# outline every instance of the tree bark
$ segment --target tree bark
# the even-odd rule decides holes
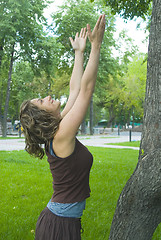
[[[84,119],[81,125],[81,132],[82,136],[84,134],[86,134],[86,124],[85,119]]]
[[[114,108],[113,103],[109,108],[109,120],[107,124],[107,127],[111,127],[112,129],[113,125],[113,122],[115,118]]]
[[[161,220],[161,0],[153,0],[153,7],[151,25],[149,42],[148,61],[146,95],[144,111],[143,129],[138,162],[137,167],[125,186],[119,198],[113,220],[109,238],[111,240],[150,240],[152,237],[154,232]]]
[[[0,100],[0,123],[2,123],[2,108],[3,94],[3,83],[1,87]]]
[[[0,102],[0,128],[1,130],[2,122],[2,107],[3,93],[3,82],[2,85],[1,89]],[[4,40],[1,39],[0,42],[0,68],[1,68],[3,53],[3,44],[2,44]]]
[[[0,95],[1,93],[0,98],[0,135],[2,132],[2,107],[3,93],[3,84],[1,88],[1,92]]]
[[[2,136],[5,137],[7,136],[7,118],[9,103],[10,93],[11,79],[13,66],[14,58],[14,43],[13,45],[11,55],[10,65],[8,77],[7,89],[6,93],[6,97],[4,110],[2,126]]]
[[[3,46],[4,45],[0,44],[0,66],[1,68],[3,54]]]

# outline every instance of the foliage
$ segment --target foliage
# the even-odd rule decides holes
[[[12,83],[12,75],[13,65],[14,61],[19,59],[25,57],[31,60],[35,57],[36,52],[34,46],[38,38],[42,35],[43,31],[43,26],[42,24],[45,20],[43,16],[43,10],[46,5],[46,0],[38,0],[34,1],[28,0],[12,0],[8,1],[1,1],[0,4],[0,64],[1,72],[5,72],[3,60],[4,60],[9,62],[8,69],[8,79],[0,79],[1,83],[1,87],[7,81],[6,89],[1,88],[1,93],[2,91],[0,103],[1,102],[0,107],[2,127],[2,132],[5,137],[6,135],[6,124],[8,112],[9,104],[10,94]],[[3,122],[2,120],[3,115]]]
[[[14,70],[12,77],[12,82],[10,100],[10,105],[9,112],[10,116],[12,119],[13,120],[19,119],[19,107],[21,103],[22,103],[24,99],[28,99],[33,98],[34,92],[35,94],[32,84],[34,77],[34,73],[30,65],[26,60],[26,62],[22,61],[17,62],[15,63]],[[33,90],[34,91],[31,91],[31,87]]]
[[[42,14],[44,8],[47,3],[45,0],[28,1],[4,1],[0,6],[0,11],[5,11],[0,17],[1,34],[0,41],[0,89],[1,93],[0,100],[0,112],[2,117],[4,109],[9,67],[11,46],[15,42],[14,55],[14,64],[12,78],[12,83],[10,89],[10,103],[8,112],[11,119],[14,120],[18,118],[19,106],[24,99],[28,99],[36,97],[43,97],[49,94],[59,99],[63,96],[68,97],[69,89],[69,82],[74,60],[74,53],[70,44],[69,36],[74,37],[76,32],[80,32],[81,27],[85,27],[88,22],[93,28],[99,14],[105,12],[107,17],[106,22],[106,29],[101,51],[101,55],[100,60],[98,76],[94,96],[94,105],[95,113],[94,119],[95,125],[102,116],[106,116],[109,120],[114,119],[114,121],[119,122],[118,116],[123,117],[123,111],[126,116],[121,121],[125,122],[128,117],[127,109],[132,107],[124,104],[126,98],[124,92],[130,91],[127,85],[125,88],[125,82],[120,77],[128,71],[127,67],[131,59],[138,49],[134,46],[131,39],[127,37],[126,33],[123,31],[120,35],[116,43],[113,37],[113,33],[115,30],[115,20],[108,7],[103,6],[103,0],[90,3],[84,0],[71,0],[67,1],[60,7],[58,12],[53,15],[53,23],[50,28],[56,36],[55,38],[46,34],[43,29],[45,20]],[[85,66],[88,59],[91,44],[87,42],[85,57]],[[119,53],[119,57],[113,57],[113,51],[115,48]],[[120,51],[123,44],[125,45],[125,52]],[[122,100],[119,99],[122,94]],[[131,104],[128,100],[127,103]]]
[[[98,74],[94,96],[94,109],[98,109],[95,111],[94,122],[96,125],[97,120],[100,119],[102,109],[106,108],[109,121],[109,125],[119,116],[122,109],[119,104],[120,98],[124,84],[123,80],[118,76],[125,74],[127,70],[127,67],[131,60],[133,56],[137,53],[138,49],[133,43],[132,39],[128,37],[124,31],[121,32],[117,41],[117,44],[114,40],[113,33],[115,30],[115,22],[114,18],[111,14],[110,9],[106,7],[102,7],[102,2],[95,2],[90,4],[83,0],[81,1],[71,0],[70,2],[66,1],[59,9],[57,13],[53,14],[54,28],[53,30],[57,37],[57,41],[63,45],[60,52],[59,73],[60,76],[60,71],[66,74],[65,78],[59,77],[57,76],[55,80],[55,85],[53,87],[57,93],[60,91],[60,81],[64,82],[63,83],[63,87],[65,94],[67,93],[69,77],[66,75],[71,73],[73,64],[74,54],[68,38],[71,36],[74,37],[75,33],[80,31],[80,27],[85,27],[88,22],[93,27],[100,13],[103,12],[106,14],[106,29],[102,46],[101,51],[100,61]],[[89,42],[87,42],[86,52],[85,59],[85,63],[87,62],[89,54],[90,48]],[[119,53],[119,57],[113,58],[113,52],[114,48]],[[121,51],[123,44],[125,47],[124,52]],[[128,116],[122,121],[126,122]]]
[[[52,90],[53,80],[57,66],[58,59],[57,58],[57,54],[60,48],[60,46],[56,43],[54,38],[49,36],[36,43],[37,54],[31,63],[30,61],[25,61],[21,60],[15,62],[13,74],[12,78],[11,97],[10,107],[9,112],[13,119],[18,118],[18,113],[19,107],[23,100],[28,99],[39,97],[44,97],[47,95],[52,94]],[[17,106],[17,109],[14,107]]]
[[[127,73],[123,76],[124,87],[121,96],[120,100],[121,100],[124,107],[124,109],[130,110],[133,117],[133,121],[135,121],[135,117],[139,117],[142,122],[145,95],[146,82],[147,72],[147,68],[146,55],[142,54],[139,54],[134,57],[132,62],[128,65]]]
[[[8,111],[9,115],[12,119],[17,119],[19,107],[22,101],[29,98],[35,97],[41,94],[49,94],[51,89],[52,77],[54,77],[55,71],[57,67],[57,54],[61,46],[57,44],[54,38],[46,35],[48,34],[44,32],[44,26],[47,22],[43,16],[43,11],[49,1],[43,0],[30,1],[32,0],[23,1],[15,0],[17,1],[10,0],[12,1],[3,1],[0,5],[0,12],[4,12],[0,16],[0,30],[1,34],[0,41],[0,69],[1,73],[0,82],[1,95],[0,99],[2,116],[4,114],[5,96],[6,94],[10,95],[10,106]],[[13,58],[14,64],[13,72],[9,67],[10,58],[12,48],[14,52]],[[9,71],[12,75],[11,87],[6,91]],[[39,79],[45,79],[42,81]],[[43,82],[43,85],[39,85]]]
[[[90,24],[93,29],[95,23],[97,19],[98,14],[94,8],[94,5],[86,2],[87,1],[81,0],[83,1],[69,0],[71,1],[67,1],[61,6],[60,6],[58,11],[52,15],[54,23],[53,30],[57,37],[57,41],[61,43],[63,47],[59,53],[61,58],[60,63],[60,68],[66,69],[71,72],[74,57],[74,53],[71,45],[70,44],[69,37],[74,37],[76,33],[76,32],[80,32],[81,28],[86,26],[87,23],[91,23]],[[89,55],[90,48],[89,45],[90,47],[89,41],[87,44],[86,51]]]
[[[52,78],[55,74],[56,69],[57,70],[59,60],[59,56],[58,55],[62,47],[61,44],[58,44],[53,36],[49,36],[46,34],[42,34],[37,40],[35,44],[36,57],[35,55],[33,59],[32,57],[31,65],[33,68],[35,75],[41,77],[41,72],[45,71],[47,79],[50,85],[51,76]]]
[[[6,56],[3,56],[2,60],[1,58],[0,77],[0,118],[2,117],[2,113],[4,109],[4,98],[6,91],[7,86],[8,72],[9,66],[9,62]]]
[[[53,79],[53,82],[51,90],[52,90],[52,94],[54,95],[56,99],[61,99],[62,96],[67,96],[68,98],[69,91],[69,87],[70,75],[66,73],[59,74],[58,71]]]
[[[109,114],[109,118],[108,116],[109,121],[108,125],[110,126],[115,123],[122,125],[125,125],[126,123],[130,123],[130,121],[137,122],[142,122],[145,93],[146,77],[147,72],[146,59],[146,55],[140,53],[134,56],[131,60],[126,66],[126,72],[122,76],[118,76],[117,81],[115,81],[111,78],[108,85],[105,87],[107,93],[105,101],[105,106],[107,110],[108,108]],[[125,69],[124,65],[122,69]]]
[[[111,7],[114,14],[118,13],[122,16],[127,19],[128,18],[132,19],[136,16],[137,17],[141,17],[145,19],[145,17],[149,9],[150,5],[152,1],[150,0],[133,0],[135,1],[119,0],[116,1],[112,0],[104,0],[104,4],[105,4]],[[91,0],[92,3],[95,0]]]
[[[129,64],[134,56],[139,52],[138,49],[138,45],[137,47],[134,43],[134,40],[127,35],[126,30],[122,30],[119,34],[119,36],[117,40],[116,38],[117,43],[116,47],[117,55],[119,59],[118,59],[120,63],[121,67],[121,74],[125,74],[126,73],[128,64]]]
[[[37,1],[25,0],[20,1],[18,0],[12,0],[8,1],[1,1],[0,8],[0,12],[4,14],[0,14],[0,38],[1,46],[6,55],[7,52],[9,57],[11,50],[13,44],[16,44],[15,57],[18,58],[21,49],[21,54],[26,53],[30,56],[34,54],[34,44],[37,38],[42,31],[42,27],[41,22],[45,21],[43,14],[43,10],[46,5],[46,0],[35,0]]]

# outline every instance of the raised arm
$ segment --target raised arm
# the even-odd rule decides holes
[[[92,32],[89,24],[87,24],[88,37],[91,43],[91,50],[89,60],[86,68],[82,78],[81,85],[81,90],[82,94],[84,93],[89,94],[89,100],[93,93],[97,76],[98,67],[100,54],[100,50],[104,33],[105,29],[105,15],[101,15],[98,20]]]
[[[91,26],[87,25],[87,30],[89,39],[91,43],[91,51],[89,59],[85,70],[82,77],[81,83],[81,87],[77,98],[69,112],[65,116],[60,123],[59,128],[54,138],[53,144],[53,148],[56,154],[60,157],[67,157],[73,152],[75,144],[75,136],[81,123],[83,120],[87,111],[90,101],[91,97],[93,93],[96,80],[100,53],[100,49],[104,33],[105,27],[105,15],[101,15],[98,20],[92,33],[90,27]]]
[[[74,41],[71,37],[69,38],[72,46],[75,51],[75,58],[74,65],[71,77],[70,84],[70,88],[69,97],[65,107],[61,114],[62,118],[67,114],[72,107],[78,95],[80,90],[80,86],[83,73],[83,66],[84,56],[84,52],[86,45],[87,35],[86,28],[82,28],[80,33],[81,34],[77,33],[76,34]]]

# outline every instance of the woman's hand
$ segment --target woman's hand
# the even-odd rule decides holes
[[[90,25],[88,23],[87,26],[87,30],[89,41],[90,41],[92,46],[98,48],[102,47],[101,46],[102,41],[103,39],[105,28],[105,14],[101,15],[100,15],[99,19],[98,19],[96,24],[92,32],[91,31]]]
[[[87,35],[86,28],[82,28],[80,34],[77,32],[75,36],[75,37],[74,41],[71,37],[69,38],[72,46],[75,51],[77,51],[84,52],[86,45]]]

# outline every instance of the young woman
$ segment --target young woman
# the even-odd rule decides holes
[[[20,118],[26,141],[26,149],[28,153],[40,158],[44,157],[44,151],[40,144],[45,144],[45,150],[48,160],[53,178],[53,185],[54,193],[46,208],[41,213],[37,221],[35,238],[38,240],[81,240],[81,224],[80,220],[84,210],[86,198],[90,197],[89,178],[89,174],[92,164],[93,159],[91,154],[76,138],[76,134],[80,125],[84,118],[87,111],[94,88],[96,80],[101,46],[105,28],[105,15],[101,15],[98,20],[92,32],[88,23],[87,26],[87,33],[85,28],[81,30],[80,34],[77,33],[74,40],[70,38],[72,46],[75,51],[75,61],[70,83],[70,95],[64,110],[60,114],[60,102],[54,100],[49,96],[42,99],[34,99],[23,102],[21,106],[20,114]],[[86,44],[87,34],[91,45],[91,50],[88,62],[85,70],[83,73],[83,54]]]

